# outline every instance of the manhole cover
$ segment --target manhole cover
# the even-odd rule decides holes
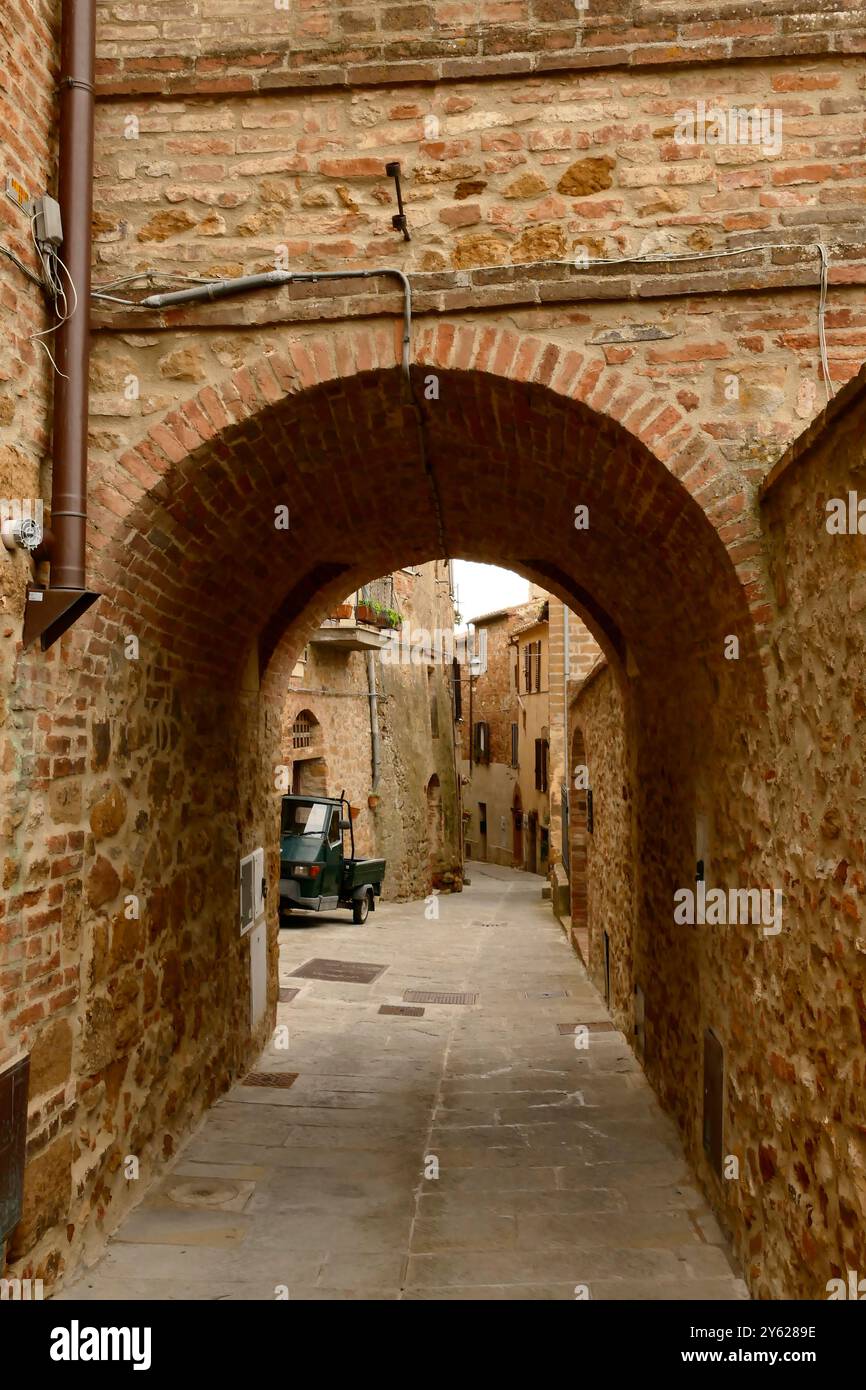
[[[474,1005],[478,997],[477,993],[470,993],[439,991],[407,990],[403,996],[404,1001],[411,1003],[429,1003],[461,1005]]]
[[[424,1016],[425,1012],[424,1007],[414,1007],[403,1005],[394,1005],[382,1004],[377,1012],[381,1015],[391,1015],[396,1016],[419,1017]]]
[[[388,966],[361,962],[313,958],[291,973],[291,977],[348,983],[371,983],[384,973]]]
[[[241,1082],[243,1086],[266,1087],[288,1089],[297,1079],[298,1073],[264,1072],[255,1071],[248,1074]]]
[[[294,988],[280,987],[278,995],[279,1002],[286,1003],[291,1002],[300,992],[300,988]]]
[[[526,999],[558,999],[570,997],[568,990],[551,990],[549,991],[526,991],[522,992],[522,997]]]
[[[175,1203],[186,1206],[209,1207],[219,1207],[235,1200],[240,1196],[241,1189],[235,1184],[221,1180],[204,1178],[176,1184],[167,1189],[166,1196]]]
[[[584,1027],[590,1032],[605,1032],[616,1031],[615,1025],[609,1021],[597,1021],[583,1024],[575,1023],[561,1023],[557,1024],[557,1028],[560,1035],[573,1035],[578,1027]]]

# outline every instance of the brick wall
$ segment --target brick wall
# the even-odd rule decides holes
[[[259,0],[149,0],[132,8],[107,0],[101,4],[101,79],[106,89],[118,93],[159,90],[232,92],[302,86],[386,83],[552,70],[633,67],[640,70],[655,64],[687,64],[784,54],[861,52],[866,19],[858,0],[844,6],[824,0],[781,0],[758,13],[734,3],[719,4],[712,0],[627,0],[613,4],[592,0],[584,7],[567,0],[434,0],[356,3],[349,9],[336,8],[325,0],[301,5],[262,5]]]

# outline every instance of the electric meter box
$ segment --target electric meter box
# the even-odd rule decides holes
[[[245,935],[263,915],[265,895],[264,862],[264,849],[258,848],[249,855],[240,860],[240,934]]]

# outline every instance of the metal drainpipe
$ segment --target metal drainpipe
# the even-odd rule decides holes
[[[92,214],[96,0],[63,0],[62,13],[59,97],[59,199],[63,230],[62,256],[75,290],[75,310],[56,332],[57,373],[54,379],[53,459],[49,588],[28,586],[23,638],[25,648],[39,637],[43,651],[55,642],[100,596],[86,589],[87,451],[88,438]]]
[[[368,681],[368,694],[370,706],[370,720],[372,771],[372,792],[377,792],[380,776],[380,736],[378,720],[378,698],[376,688],[375,653],[371,650],[366,653]]]

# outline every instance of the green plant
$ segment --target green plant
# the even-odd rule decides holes
[[[395,608],[390,608],[384,611],[389,626],[393,628],[399,628],[402,624],[402,616]]]

